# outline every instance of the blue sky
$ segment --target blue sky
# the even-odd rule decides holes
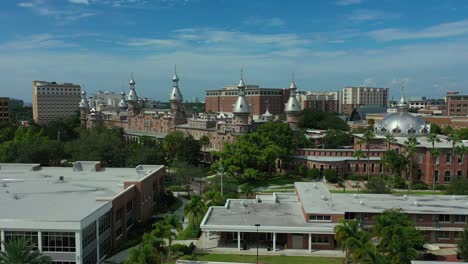
[[[19,0],[0,1],[0,70],[3,81],[0,95],[31,100],[31,81],[35,79],[83,84],[88,93],[99,90],[120,91],[123,87],[127,92],[130,73],[134,72],[138,95],[167,101],[173,67],[177,64],[181,88],[186,100],[196,96],[203,98],[203,91],[237,83],[242,65],[246,82],[264,87],[285,87],[289,85],[293,71],[300,90],[337,90],[347,85],[366,85],[392,88],[392,94],[397,98],[401,85],[405,85],[409,96],[442,97],[448,90],[468,91],[468,1],[336,0],[325,1],[243,0]]]

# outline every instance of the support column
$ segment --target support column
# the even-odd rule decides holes
[[[276,233],[273,233],[273,252],[277,251],[276,250]]]
[[[100,255],[100,245],[99,228],[99,216],[96,221],[96,244],[97,250],[96,248],[97,256],[97,263],[100,263],[101,256]]]
[[[39,252],[43,252],[42,247],[42,232],[40,231],[38,231],[38,250]]]
[[[82,259],[81,236],[81,231],[77,231],[79,232],[75,232],[75,236],[76,256],[76,264],[81,264],[83,260]]]
[[[240,252],[241,248],[241,234],[239,231],[237,235],[238,237],[238,249]]]
[[[1,251],[4,251],[5,249],[4,243],[3,243],[5,240],[5,232],[6,231],[2,230],[0,232],[0,237]]]
[[[312,240],[311,237],[311,233],[309,233],[308,244],[308,249],[310,253],[312,249],[311,244]]]
[[[207,246],[206,233],[207,232],[203,232],[203,240],[204,250],[206,250]]]

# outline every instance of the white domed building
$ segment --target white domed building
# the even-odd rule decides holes
[[[376,134],[384,135],[391,134],[395,136],[399,136],[403,137],[410,136],[423,136],[428,135],[430,131],[430,126],[419,116],[408,112],[409,106],[403,95],[397,106],[397,112],[386,115],[379,123],[375,125],[374,130]]]

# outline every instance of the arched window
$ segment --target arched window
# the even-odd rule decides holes
[[[439,182],[439,172],[440,171],[436,170],[434,172],[434,180],[435,182]]]
[[[459,170],[458,169],[457,176],[462,176],[462,172],[463,171]]]
[[[446,170],[448,171],[445,171],[444,180],[444,182],[450,182],[451,177],[450,173],[451,175],[450,171]]]
[[[421,180],[422,178],[422,171],[423,170],[419,169],[417,171],[417,180]]]
[[[381,129],[380,131],[383,133],[386,133],[388,130],[384,127],[382,128]]]
[[[408,134],[415,134],[416,132],[416,130],[415,129],[411,127],[412,128],[408,129],[407,133],[408,131]]]
[[[399,129],[398,127],[392,130],[393,133],[397,133],[397,134],[401,133],[401,129]]]

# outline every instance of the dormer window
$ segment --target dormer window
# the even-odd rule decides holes
[[[416,130],[415,129],[411,127],[412,128],[408,129],[407,133],[408,131],[408,134],[415,134],[416,132]]]

